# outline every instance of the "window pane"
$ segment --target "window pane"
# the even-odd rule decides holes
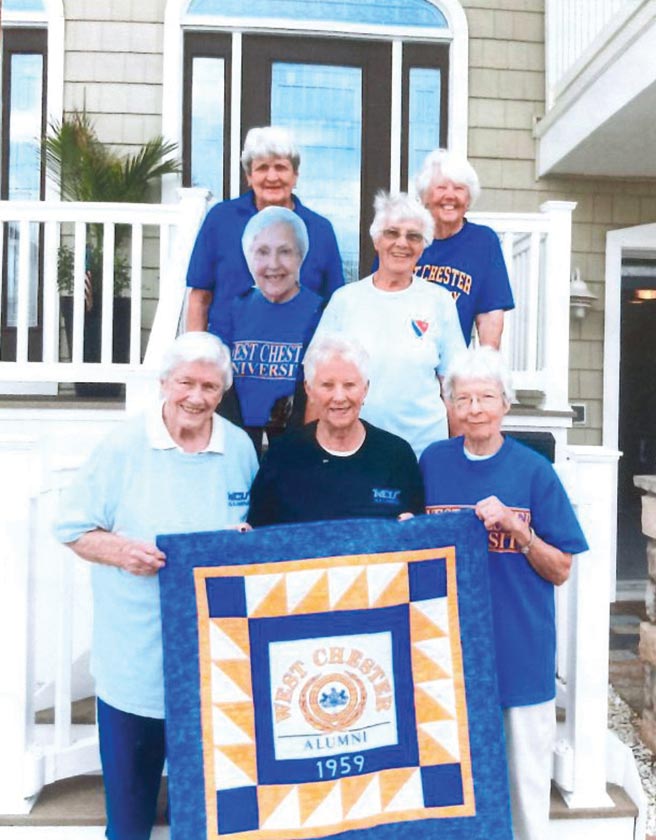
[[[8,199],[13,200],[36,200],[40,199],[41,158],[38,140],[42,132],[42,82],[43,56],[39,54],[16,54],[11,55],[10,73],[8,181]],[[7,285],[7,326],[15,326],[17,309],[18,226],[10,225],[8,239]],[[37,321],[38,255],[38,225],[30,225],[30,275],[32,279],[29,292],[29,325],[35,326]]]
[[[419,68],[411,68],[409,72],[409,99],[408,170],[411,189],[414,177],[419,171],[426,155],[439,146],[440,130],[440,108],[441,78],[439,69]]]
[[[188,14],[230,16],[254,18],[258,17],[357,23],[439,28],[447,28],[448,24],[443,14],[428,0],[360,0],[251,0],[246,4],[241,0],[191,0],[188,9]]]
[[[2,7],[4,11],[16,11],[45,12],[45,8],[43,0],[4,0]]]
[[[223,149],[224,127],[224,87],[225,61],[221,58],[195,57],[193,61],[192,75],[191,154],[191,185],[204,187],[211,190],[215,198],[221,199],[223,195]]]
[[[292,130],[302,156],[297,192],[303,202],[313,210],[329,218],[334,226],[344,264],[345,273],[348,281],[358,279],[361,175],[362,97],[362,73],[361,68],[275,62],[272,69],[271,124],[285,126]]]

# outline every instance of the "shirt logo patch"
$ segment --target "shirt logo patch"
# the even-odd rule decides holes
[[[250,493],[249,491],[233,491],[228,493],[228,502],[230,507],[239,506],[248,506],[249,503]]]
[[[399,489],[377,488],[372,488],[373,501],[376,503],[385,504],[395,504],[399,503],[401,490]]]
[[[413,330],[415,334],[418,338],[422,338],[429,328],[429,324],[426,320],[412,319],[411,324]]]

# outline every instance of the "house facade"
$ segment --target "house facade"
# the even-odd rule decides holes
[[[592,468],[594,449],[605,464],[615,463],[617,446],[627,444],[627,472],[605,469],[604,523],[590,523],[610,545],[607,589],[595,592],[597,605],[580,603],[579,618],[605,610],[617,576],[625,594],[644,574],[636,561],[643,547],[635,539],[635,498],[623,508],[633,471],[645,473],[656,453],[649,430],[656,410],[643,393],[653,374],[646,337],[655,317],[649,291],[656,288],[656,146],[652,119],[656,66],[648,59],[656,44],[656,0],[365,0],[352,4],[328,0],[117,0],[105,4],[71,0],[2,0],[1,200],[5,207],[0,348],[0,391],[5,394],[57,393],[60,347],[54,268],[49,263],[48,202],[58,199],[56,187],[46,179],[34,139],[66,112],[85,109],[103,142],[131,150],[157,134],[179,143],[183,175],[165,179],[158,211],[128,208],[110,223],[144,223],[130,257],[139,263],[138,295],[132,294],[132,368],[156,357],[155,338],[161,343],[174,334],[182,306],[184,259],[202,215],[207,190],[218,200],[238,195],[244,188],[238,157],[247,128],[274,122],[292,127],[302,148],[300,198],[334,221],[349,280],[367,274],[372,255],[367,233],[375,191],[408,188],[425,152],[441,144],[467,153],[484,187],[474,213],[499,231],[508,262],[513,265],[517,311],[508,318],[504,349],[513,367],[520,403],[509,420],[512,427],[553,431],[562,455],[569,446],[581,475]],[[111,353],[92,374],[84,369],[80,336],[68,349],[79,377],[100,376],[111,368]],[[74,455],[61,414],[47,418],[64,459]],[[570,319],[570,271],[585,283],[590,294]],[[58,225],[109,220],[73,209]],[[30,434],[44,418],[26,414],[16,421]],[[176,211],[179,186],[201,190],[186,195],[188,211]],[[88,418],[95,431],[115,421],[118,413]],[[626,523],[615,552],[615,503]],[[163,306],[165,265],[174,289]],[[83,275],[83,245],[77,242],[76,272]],[[23,202],[39,202],[43,209],[38,219]],[[40,371],[28,374],[30,360],[42,360]],[[82,292],[78,281],[78,318],[82,318]],[[581,510],[594,501],[582,491]],[[96,431],[80,438],[92,445]]]

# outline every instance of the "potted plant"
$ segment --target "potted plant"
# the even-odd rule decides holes
[[[47,172],[58,182],[62,197],[67,200],[103,202],[147,202],[152,184],[162,175],[180,172],[180,162],[171,157],[177,147],[160,137],[150,140],[134,153],[121,155],[99,141],[86,111],[72,111],[62,122],[52,122],[42,143]],[[90,224],[88,228],[86,247],[85,284],[84,361],[100,362],[102,303],[103,230],[101,224]],[[130,285],[130,270],[125,250],[130,232],[129,226],[116,225],[114,246],[113,362],[128,362],[129,356],[130,298],[125,295]],[[61,307],[69,348],[72,340],[73,250],[63,241],[58,251],[58,283],[61,296]],[[88,396],[120,394],[120,386],[76,383],[76,393]]]

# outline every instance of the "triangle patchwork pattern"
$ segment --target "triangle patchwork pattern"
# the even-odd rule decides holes
[[[418,768],[414,768],[410,776],[402,787],[387,805],[385,809],[386,812],[395,811],[404,811],[424,808],[423,796],[423,789],[421,779],[421,773]]]
[[[417,686],[414,691],[416,720],[418,724],[441,720],[452,720],[453,716],[437,701],[428,693],[424,691],[421,687]]]
[[[252,703],[248,702],[242,703],[217,704],[216,708],[241,730],[244,734],[248,736],[252,743],[255,739],[255,734],[254,715]]]
[[[380,813],[382,809],[379,774],[375,773],[370,777],[352,777],[342,780],[342,800],[345,819],[353,820],[367,818]],[[351,787],[349,783],[356,783]],[[362,788],[357,783],[362,783]],[[357,794],[357,798],[352,798]]]
[[[245,577],[245,586],[247,610],[249,616],[260,617],[265,616],[280,615],[286,613],[286,590],[283,573],[251,575]]]
[[[210,633],[210,655],[213,660],[232,659],[247,659],[248,651],[248,646],[245,651],[241,644],[231,637],[225,630],[220,619],[210,619],[209,625]],[[230,619],[231,622],[246,623],[241,619]]]
[[[358,577],[362,575],[363,571],[362,567],[356,566],[342,566],[329,569],[328,574],[330,607],[332,610],[342,598],[351,588]]]
[[[340,782],[330,782],[304,785],[299,792],[300,815],[302,827],[309,827],[330,825],[342,821],[342,807]]]
[[[248,626],[248,619],[244,618],[216,618],[210,619],[211,625],[222,634],[222,639],[229,643],[225,650],[235,655],[224,655],[220,650],[215,654],[212,648],[212,659],[222,659],[226,658],[237,659],[250,656],[250,642]]]
[[[328,574],[323,570],[320,576],[304,597],[292,610],[291,606],[289,610],[295,614],[320,613],[329,611],[330,607],[329,601]],[[289,587],[288,589],[288,600],[289,598]]]
[[[255,743],[244,745],[227,745],[220,748],[216,748],[215,752],[222,755],[226,762],[239,771],[241,778],[246,780],[235,786],[251,786],[257,784],[257,777]],[[217,767],[216,779],[218,784],[221,788],[225,789],[223,770],[220,774]],[[217,757],[217,761],[221,760]]]
[[[415,684],[443,679],[451,676],[439,666],[434,659],[422,652],[418,645],[413,644],[411,649],[412,669]]]
[[[259,786],[257,790],[260,825],[261,830],[276,830],[295,829],[300,827],[300,817],[298,789],[297,785]]]
[[[380,607],[391,606],[409,602],[409,588],[406,564],[399,563],[371,565],[366,568],[370,607]]]
[[[388,806],[397,796],[411,778],[416,773],[417,769],[416,767],[385,770],[379,773],[381,805],[383,811],[387,810]]]
[[[243,702],[251,699],[251,692],[249,688],[247,693],[236,683],[231,679],[229,675],[225,672],[224,667],[228,662],[234,662],[236,661],[225,660],[221,662],[221,669],[214,663],[211,664],[211,694],[213,702],[226,703]],[[246,667],[250,667],[249,663],[245,662]]]
[[[412,639],[416,642],[423,641],[439,637],[443,637],[446,635],[438,626],[423,610],[418,607],[416,602],[410,603],[410,623]]]
[[[460,754],[457,725],[455,721],[436,721],[419,725],[419,731],[426,734],[440,745],[451,757],[451,761],[460,761]]]
[[[414,609],[424,615],[426,619],[436,626],[440,632],[434,635],[442,636],[450,634],[448,608],[448,601],[447,597],[440,597],[436,598],[411,602]]]
[[[252,776],[244,771],[238,764],[230,760],[225,753],[225,750],[214,748],[214,773],[218,790],[223,790],[248,786],[252,786],[254,783]]]
[[[368,603],[369,596],[367,583],[366,568],[361,568],[357,576],[350,585],[343,593],[339,599],[334,605],[334,610],[344,610],[361,609],[365,607]]]

